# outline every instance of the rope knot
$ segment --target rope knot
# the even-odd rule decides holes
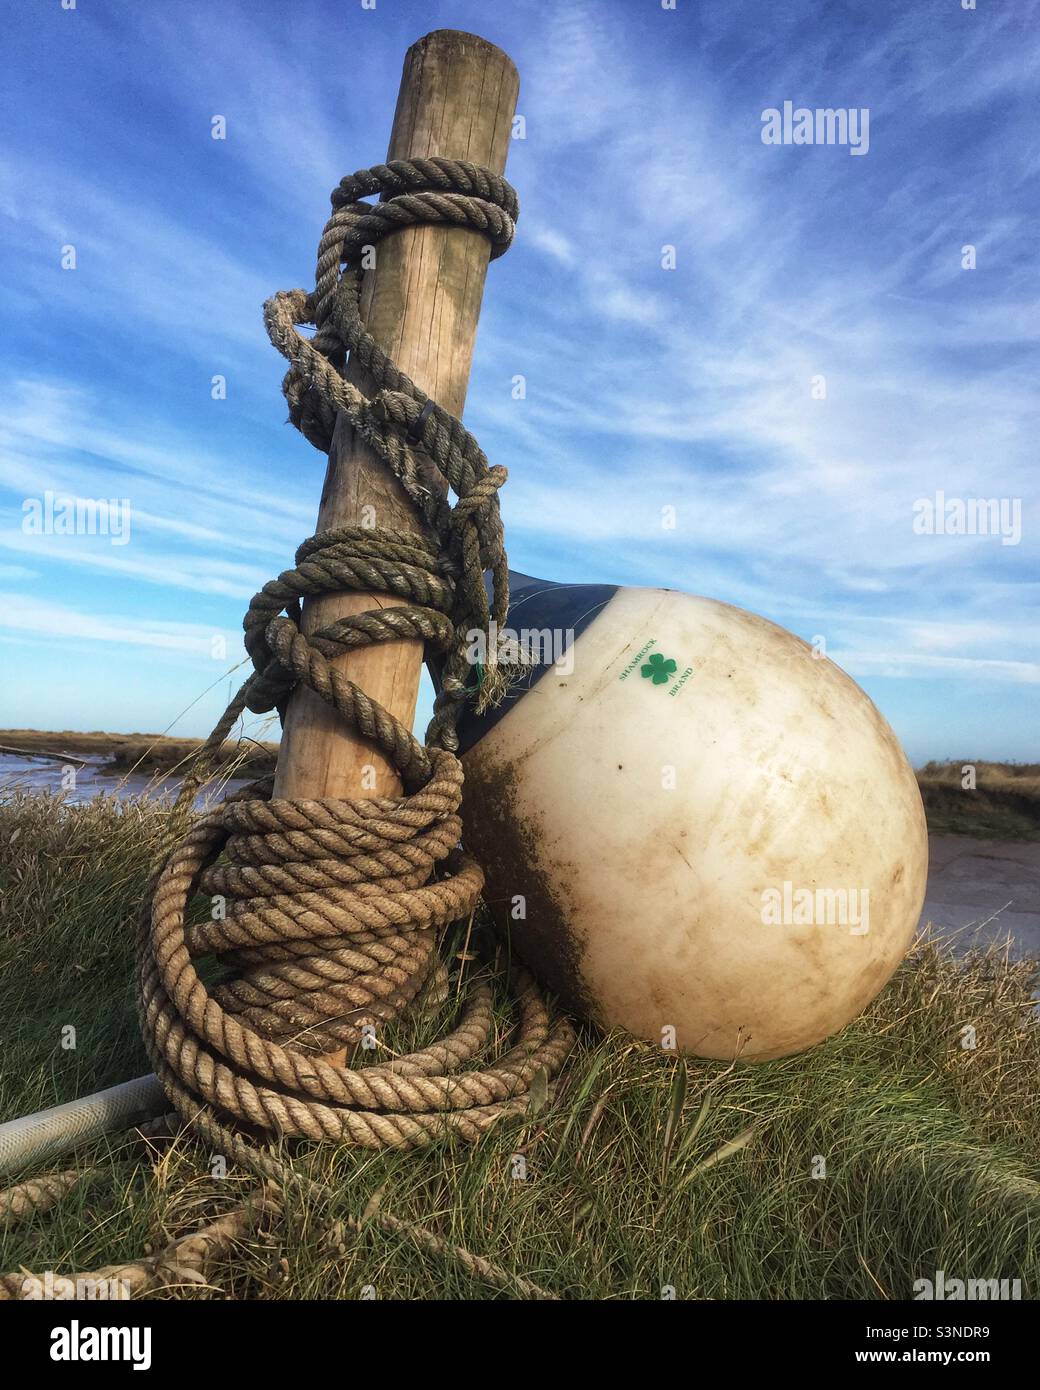
[[[489,465],[472,434],[420,390],[377,345],[360,320],[360,291],[366,249],[400,227],[423,224],[473,227],[488,237],[495,256],[509,245],[517,212],[516,194],[503,179],[464,161],[392,161],[342,180],[319,245],[314,291],[279,292],[264,305],[268,334],[289,365],[283,386],[291,420],[315,446],[327,452],[339,414],[371,445],[414,499],[428,527],[425,535],[351,526],[319,533],[300,544],[294,564],[253,596],[244,619],[245,644],[254,669],[202,749],[202,759],[223,742],[244,708],[281,710],[295,685],[312,690],[397,770],[405,793],[398,797],[311,800],[275,798],[269,781],[254,783],[196,822],[166,857],[139,928],[138,989],[143,1033],[152,1062],[177,1111],[222,1152],[234,1155],[268,1177],[283,1172],[270,1154],[246,1143],[241,1134],[325,1139],[370,1147],[422,1145],[455,1132],[472,1141],[503,1116],[522,1114],[533,1076],[557,1071],[573,1040],[568,1023],[552,1023],[533,982],[520,971],[516,979],[517,1027],[511,1045],[486,1066],[478,1063],[499,1030],[488,982],[477,979],[450,1030],[438,1041],[398,1056],[383,1036],[390,1023],[445,1000],[449,976],[437,953],[438,932],[473,917],[483,885],[483,871],[460,850],[463,773],[455,753],[459,709],[476,691],[482,704],[501,696],[504,665],[493,642],[475,687],[465,634],[506,622],[508,574],[497,498],[507,470]],[[425,745],[337,669],[334,659],[353,648],[401,639],[417,639],[443,658],[443,677]],[[304,631],[302,601],[343,591],[388,594],[399,602]],[[375,1054],[362,1066],[342,1065],[327,1055],[367,1043],[375,1039]],[[210,986],[194,962],[212,954],[226,973]],[[194,891],[210,897],[210,916],[193,918],[188,907]],[[363,369],[366,390],[341,374],[346,355]]]

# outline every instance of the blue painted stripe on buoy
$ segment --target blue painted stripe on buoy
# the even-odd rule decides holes
[[[508,613],[509,626],[514,634],[549,631],[553,640],[548,644],[537,642],[530,645],[534,658],[526,674],[513,685],[500,705],[478,716],[472,704],[466,705],[458,725],[460,755],[466,752],[515,707],[518,702],[569,649],[615,595],[619,586],[604,584],[570,584],[544,580],[510,571],[510,603]]]

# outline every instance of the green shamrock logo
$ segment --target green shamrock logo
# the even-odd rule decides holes
[[[641,668],[641,676],[645,678],[651,678],[655,685],[666,683],[677,669],[675,660],[667,659],[660,653],[653,653]]]

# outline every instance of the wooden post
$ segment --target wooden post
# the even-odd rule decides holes
[[[376,267],[365,275],[361,308],[367,329],[414,382],[448,411],[462,415],[490,249],[487,239],[473,229],[425,226],[397,231],[378,245]],[[513,62],[499,49],[477,36],[440,29],[415,42],[406,56],[387,159],[436,156],[468,160],[503,173],[520,82]],[[290,798],[349,798],[400,795],[401,781],[380,752],[346,730],[334,710],[308,689],[300,688],[291,697],[282,737],[273,795]],[[399,482],[340,416],[337,420],[316,530],[362,524],[364,507],[374,508],[374,525],[418,532],[423,524]],[[414,717],[423,652],[421,642],[410,640],[370,646],[335,658],[332,664],[409,728]],[[303,607],[302,631],[312,632],[344,616],[405,602],[387,594],[344,594],[310,598]],[[370,394],[373,386],[351,362],[346,375]],[[376,772],[363,782],[366,765]]]

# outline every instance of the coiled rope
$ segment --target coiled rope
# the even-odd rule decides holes
[[[533,1079],[557,1072],[574,1042],[569,1023],[552,1019],[531,976],[520,970],[514,976],[515,1036],[507,1052],[482,1065],[495,1024],[489,983],[473,983],[456,1028],[423,1050],[360,1068],[335,1064],[319,1055],[358,1044],[364,1033],[445,998],[448,974],[437,953],[437,932],[475,913],[484,879],[480,867],[460,849],[462,778],[456,727],[463,702],[476,698],[480,709],[502,698],[510,673],[489,642],[479,692],[473,689],[467,634],[507,622],[508,573],[497,494],[507,471],[490,465],[472,435],[412,382],[374,342],[359,315],[363,252],[400,227],[437,223],[473,228],[489,238],[492,258],[509,248],[518,202],[506,181],[465,161],[425,159],[390,162],[342,179],[318,248],[315,290],[280,292],[264,305],[268,336],[290,364],[283,385],[291,422],[319,449],[327,453],[339,411],[398,478],[426,521],[428,537],[382,529],[343,528],[313,536],[298,549],[295,566],[264,586],[250,603],[243,627],[253,670],[208,738],[178,800],[184,820],[209,762],[244,710],[283,713],[291,690],[304,684],[332,706],[347,727],[379,748],[399,773],[405,794],[392,799],[273,799],[271,781],[255,782],[197,821],[173,847],[159,871],[139,923],[137,980],[142,1032],[151,1061],[178,1115],[207,1141],[266,1179],[321,1190],[278,1158],[269,1140],[327,1140],[370,1148],[421,1146],[453,1133],[473,1142],[500,1118],[525,1112]],[[330,664],[342,651],[401,638],[419,638],[444,659],[441,685],[425,744]],[[408,605],[347,617],[311,635],[300,630],[302,598],[349,591],[393,593]],[[538,1296],[539,1290],[427,1232],[412,1232],[427,1249],[450,1250],[475,1272]],[[197,891],[226,907],[216,920],[190,924],[189,903]],[[214,988],[202,983],[194,962],[213,955],[232,973]],[[348,353],[376,387],[370,397],[340,374]],[[404,1229],[385,1213],[381,1224]]]

